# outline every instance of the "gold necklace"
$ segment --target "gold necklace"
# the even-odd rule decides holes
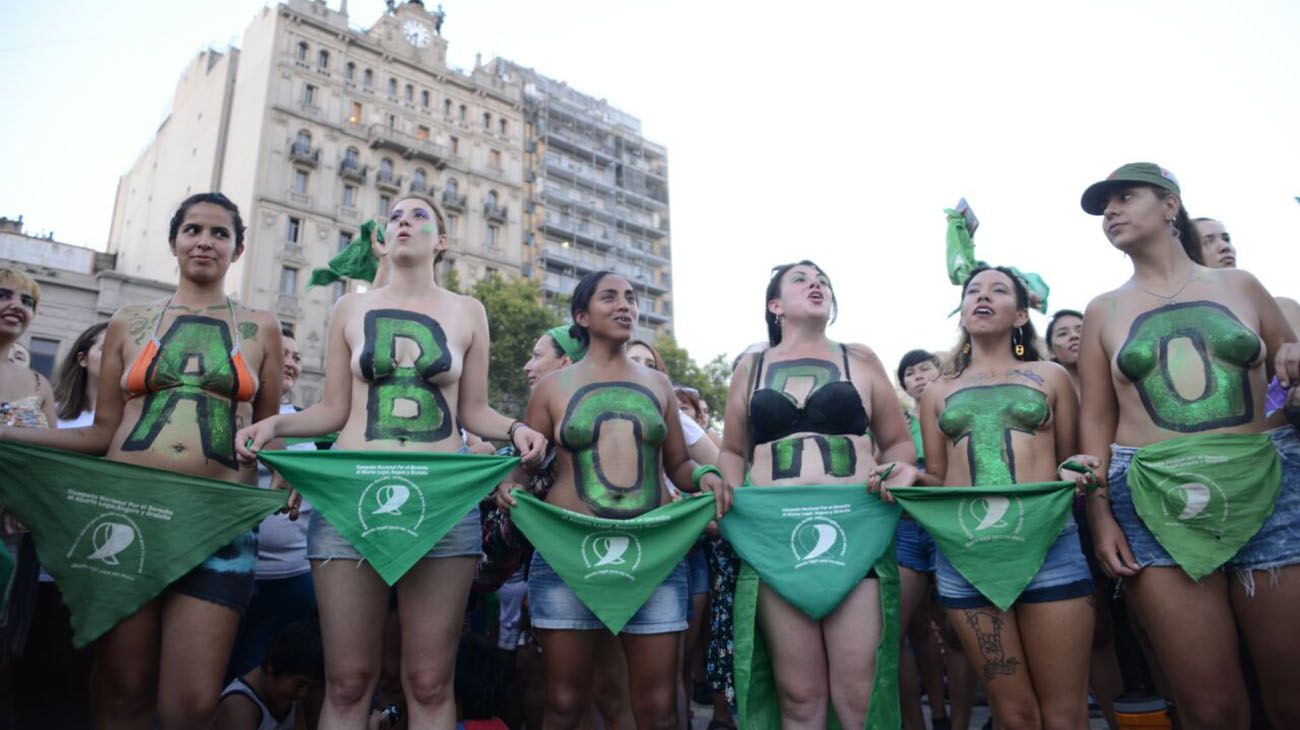
[[[1171,303],[1173,299],[1183,292],[1195,277],[1196,273],[1194,267],[1189,273],[1188,277],[1180,287],[1176,291],[1169,295],[1165,295],[1154,292],[1144,287],[1134,279],[1134,285],[1142,291],[1154,297],[1163,299]]]

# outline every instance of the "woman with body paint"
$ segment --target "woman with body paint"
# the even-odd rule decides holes
[[[834,343],[825,335],[836,309],[834,292],[826,273],[807,260],[774,268],[765,294],[765,316],[769,340],[766,349],[744,356],[733,374],[728,395],[721,466],[729,481],[762,486],[829,485],[879,485],[879,475],[890,468],[888,485],[911,485],[916,475],[915,452],[900,405],[879,357],[866,345]],[[823,728],[831,706],[843,727],[864,727],[868,713],[877,649],[883,632],[880,582],[873,572],[863,579],[831,614],[816,622],[765,585],[758,586],[757,623],[770,650],[783,728]],[[877,446],[885,463],[876,463]]]
[[[1076,453],[1077,398],[1065,370],[1055,363],[1039,361],[1027,289],[1011,269],[980,266],[969,275],[962,288],[961,338],[951,371],[926,388],[920,406],[926,469],[921,481],[930,486],[1008,486],[1057,480],[1057,464]],[[1088,728],[1086,694],[1093,621],[1091,605],[1092,582],[1080,548],[1077,525],[1071,517],[1049,549],[1041,568],[1008,611],[1001,611],[959,573],[941,549],[936,556],[938,595],[964,648],[986,688],[996,725],[1007,728]]]
[[[1087,213],[1100,216],[1106,238],[1133,261],[1133,276],[1122,285],[1093,299],[1085,313],[1079,368],[1082,391],[1082,449],[1109,485],[1089,497],[1088,514],[1099,560],[1108,574],[1121,577],[1131,605],[1150,638],[1170,685],[1183,728],[1246,728],[1249,708],[1239,661],[1240,639],[1244,641],[1259,678],[1266,709],[1274,727],[1300,727],[1300,622],[1295,621],[1295,607],[1300,601],[1300,440],[1291,426],[1269,430],[1264,413],[1266,383],[1274,373],[1294,405],[1300,380],[1300,347],[1272,296],[1248,272],[1202,266],[1202,243],[1184,208],[1178,183],[1168,171],[1150,163],[1130,163],[1084,191],[1081,203]]]
[[[433,269],[448,247],[443,214],[430,198],[412,193],[393,204],[377,254],[387,261],[389,276],[386,285],[339,298],[330,319],[323,400],[299,413],[278,415],[239,433],[240,455],[249,459],[274,439],[285,436],[314,437],[338,430],[338,449],[457,453],[464,447],[456,423],[483,437],[515,443],[525,461],[539,460],[547,444],[540,434],[492,410],[487,404],[489,345],[487,319],[481,302],[438,286]],[[412,728],[452,727],[456,707],[450,689],[464,607],[482,548],[477,504],[397,584],[401,637],[401,679]],[[364,728],[381,666],[381,647],[391,591],[381,577],[317,510],[309,524],[307,557],[311,560],[326,656],[326,688],[322,726]]]
[[[526,421],[542,433],[553,435],[556,443],[555,480],[545,501],[574,513],[627,520],[670,502],[665,473],[680,490],[712,492],[717,500],[719,517],[729,506],[729,489],[715,473],[702,473],[698,484],[692,484],[697,465],[687,454],[672,385],[665,375],[635,363],[628,356],[627,346],[638,320],[637,297],[629,281],[613,272],[599,271],[586,275],[575,288],[571,302],[572,334],[587,350],[581,362],[541,378],[529,399]],[[528,590],[531,619],[545,651],[547,683],[545,728],[578,728],[591,706],[596,650],[604,626],[537,552],[530,565]],[[631,706],[638,729],[677,727],[678,663],[679,641],[687,626],[687,567],[683,560],[629,621],[618,636],[626,657]],[[507,509],[516,506],[506,483],[498,491],[498,502]],[[598,427],[600,414],[614,409],[623,417],[606,427]]]
[[[255,468],[237,462],[233,441],[238,428],[278,412],[280,396],[281,354],[280,324],[271,313],[242,307],[225,295],[227,270],[244,252],[244,229],[237,207],[221,193],[202,193],[186,197],[170,221],[169,244],[180,274],[176,293],[163,302],[120,309],[111,319],[104,339],[93,425],[52,431],[0,427],[0,439],[105,456],[111,460],[231,482],[255,483]],[[163,729],[205,727],[215,711],[239,618],[252,597],[257,539],[251,530],[217,552],[96,641],[92,692],[97,726],[147,728],[157,725]]]

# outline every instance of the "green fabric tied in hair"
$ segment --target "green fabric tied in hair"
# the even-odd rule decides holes
[[[972,235],[961,213],[953,209],[944,209],[948,222],[946,242],[946,259],[950,283],[961,286],[974,270],[985,263],[976,259]],[[1039,274],[1023,272],[1013,267],[1007,267],[1019,278],[1029,292],[1039,300],[1039,304],[1034,308],[1045,314],[1048,310],[1048,296],[1051,290]],[[960,307],[949,314],[954,314],[960,311]]]
[[[372,219],[364,223],[358,233],[347,246],[330,260],[326,268],[313,269],[306,289],[335,282],[343,278],[373,282],[377,272],[379,260],[372,250],[371,243],[372,232],[378,242],[383,243],[383,230],[378,221]]]
[[[574,364],[581,360],[586,355],[586,347],[576,338],[570,335],[570,325],[560,325],[550,329],[546,332],[556,343]]]

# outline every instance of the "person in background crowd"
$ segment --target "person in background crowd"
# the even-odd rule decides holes
[[[254,667],[231,681],[222,692],[212,730],[306,730],[309,726],[304,700],[312,688],[324,679],[324,662],[319,627],[314,621],[304,620],[282,626],[264,651],[264,655]]]
[[[1050,359],[1064,367],[1077,394],[1079,390],[1078,371],[1079,344],[1081,338],[1083,322],[1083,314],[1075,310],[1061,309],[1054,313],[1047,327],[1046,342],[1050,355]]]
[[[26,346],[21,343],[13,342],[10,348],[6,359],[9,364],[16,365],[23,368],[30,368],[31,360],[30,352]]]

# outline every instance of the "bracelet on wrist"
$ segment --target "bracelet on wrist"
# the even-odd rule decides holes
[[[713,465],[700,465],[694,469],[691,476],[693,485],[698,489],[701,485],[702,479],[705,475],[711,473],[716,475],[722,479],[722,473],[718,467]]]
[[[507,437],[511,444],[514,445],[514,436],[519,427],[524,425],[522,421],[516,419],[512,421],[507,430]]]

